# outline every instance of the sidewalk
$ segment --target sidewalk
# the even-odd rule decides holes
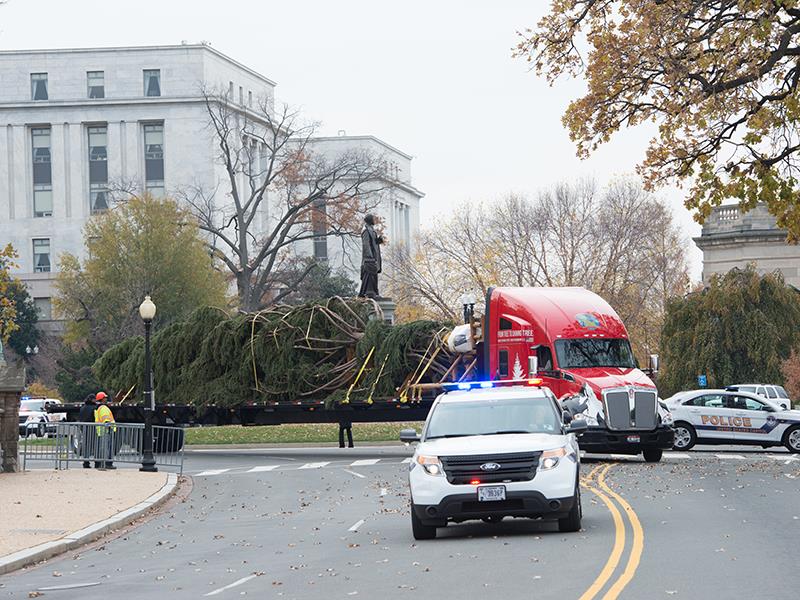
[[[108,471],[72,469],[68,470],[37,470],[0,476],[0,575],[92,541],[112,529],[123,526],[168,498],[177,486],[177,475],[165,473],[144,473],[131,469]]]

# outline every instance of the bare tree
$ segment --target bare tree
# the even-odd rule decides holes
[[[210,131],[223,174],[209,190],[207,182],[183,190],[180,195],[190,207],[202,230],[208,233],[208,244],[214,254],[226,265],[236,283],[240,310],[251,311],[279,301],[294,290],[313,268],[313,262],[305,261],[305,268],[299,269],[298,244],[309,240],[358,235],[363,215],[378,205],[382,191],[392,185],[382,159],[363,151],[347,151],[331,157],[313,151],[313,137],[318,125],[304,121],[299,113],[287,106],[274,111],[270,97],[261,98],[251,107],[238,106],[227,94],[203,90]]]
[[[685,292],[688,281],[684,240],[667,209],[635,180],[613,181],[604,191],[588,180],[573,185],[561,184],[543,192],[534,200],[512,194],[493,205],[463,205],[448,219],[420,235],[415,256],[393,254],[392,291],[401,302],[415,302],[428,310],[418,312],[432,316],[450,316],[458,307],[458,296],[466,290],[485,292],[492,285],[537,286],[582,286],[597,292],[619,312],[641,354],[657,347],[664,306],[668,298]]]

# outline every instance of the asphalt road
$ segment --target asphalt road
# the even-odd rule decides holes
[[[796,596],[800,584],[797,550],[800,537],[800,459],[786,453],[717,448],[668,456],[660,464],[645,464],[639,460],[584,458],[584,530],[575,534],[559,534],[554,524],[510,519],[498,524],[470,523],[446,527],[434,541],[415,542],[411,536],[405,475],[408,449],[372,448],[307,450],[299,449],[190,453],[185,468],[194,480],[189,497],[143,525],[104,543],[0,579],[0,598],[25,598],[37,591],[47,598],[230,598],[246,596],[261,598],[569,598],[782,599]],[[73,589],[47,589],[84,584],[97,584]]]

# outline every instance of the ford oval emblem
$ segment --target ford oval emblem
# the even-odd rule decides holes
[[[480,469],[484,471],[494,471],[499,470],[501,466],[497,463],[489,462],[490,463],[485,463],[480,466]]]

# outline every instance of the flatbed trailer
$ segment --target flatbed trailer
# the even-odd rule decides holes
[[[347,408],[326,409],[323,401],[282,403],[244,404],[234,407],[207,406],[201,408],[185,405],[159,404],[155,407],[153,424],[185,427],[231,425],[253,426],[298,423],[337,423],[343,419],[353,422],[388,422],[425,421],[434,397],[423,397],[412,402],[402,402],[398,399],[388,400],[377,400],[371,403],[352,401]],[[145,406],[141,404],[109,404],[116,421],[122,423],[144,423]],[[58,405],[58,412],[66,413],[66,420],[73,422],[79,421],[80,402]]]

